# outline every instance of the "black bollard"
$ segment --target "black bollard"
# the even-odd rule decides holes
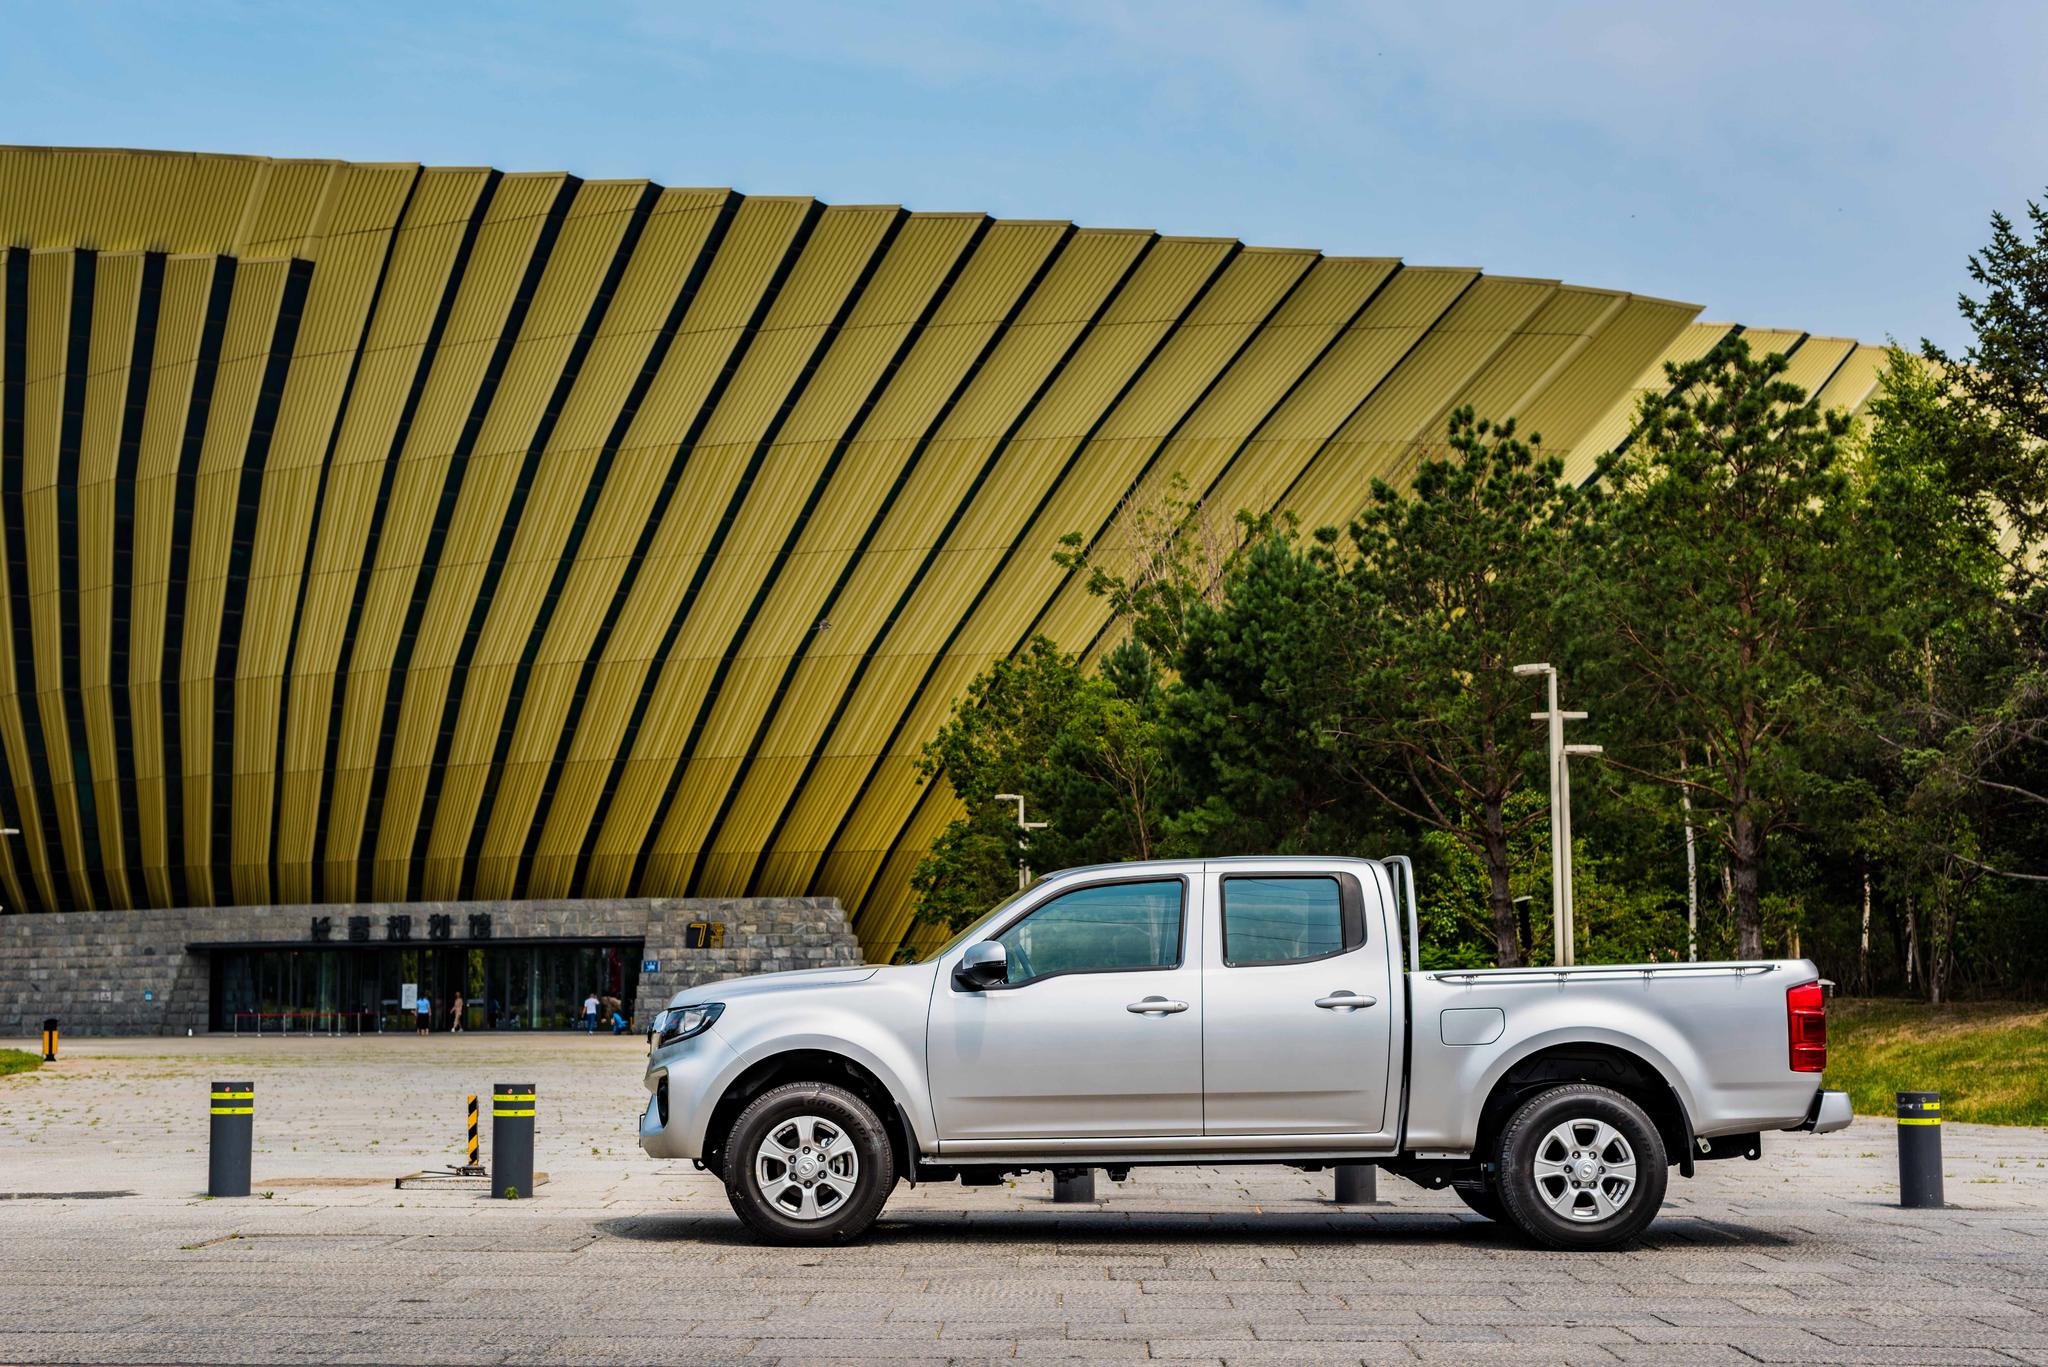
[[[1055,1203],[1092,1203],[1096,1200],[1094,1174],[1093,1168],[1064,1168],[1053,1170],[1053,1199]]]
[[[217,1198],[248,1197],[251,1190],[251,1157],[253,1134],[253,1081],[212,1083],[211,1098],[208,1195]]]
[[[1340,1164],[1335,1167],[1335,1200],[1338,1205],[1376,1204],[1376,1164]]]
[[[59,1022],[55,1017],[43,1020],[43,1062],[56,1062],[58,1046]]]
[[[522,1084],[495,1084],[493,1096],[493,1136],[490,1183],[493,1197],[506,1199],[528,1198],[533,1194],[534,1161],[533,1157],[536,1089],[534,1083]]]
[[[1941,1105],[1939,1092],[1929,1091],[1902,1092],[1896,1093],[1897,1135],[1901,1206],[1910,1209],[1941,1208],[1945,1205],[1941,1151]]]

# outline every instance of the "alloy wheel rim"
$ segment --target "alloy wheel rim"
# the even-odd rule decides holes
[[[1537,1146],[1532,1169],[1538,1193],[1553,1212],[1576,1223],[1595,1224],[1614,1218],[1626,1207],[1638,1184],[1636,1155],[1624,1136],[1612,1125],[1593,1117],[1574,1117],[1555,1126]]]
[[[762,1197],[781,1214],[799,1220],[819,1220],[834,1214],[851,1199],[859,1180],[858,1148],[841,1124],[820,1116],[804,1113],[776,1123],[764,1137],[755,1155],[755,1180]]]

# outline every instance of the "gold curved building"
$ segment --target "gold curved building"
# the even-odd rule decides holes
[[[847,906],[870,956],[885,956],[909,928],[908,871],[950,814],[950,795],[915,783],[914,758],[976,671],[1040,631],[1073,645],[1099,632],[1105,609],[1049,559],[1062,533],[1102,536],[1122,502],[1179,475],[1215,506],[1291,510],[1311,525],[1349,517],[1375,474],[1398,478],[1456,404],[1517,419],[1580,472],[1624,437],[1637,393],[1729,331],[1681,303],[1559,283],[1138,231],[488,170],[119,151],[0,149],[0,779],[22,837],[0,843],[0,880],[14,909],[587,896],[831,894]],[[1860,407],[1883,355],[1845,340],[1752,332],[1829,405]]]

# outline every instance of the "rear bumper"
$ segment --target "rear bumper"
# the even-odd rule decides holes
[[[1796,1129],[1816,1133],[1829,1133],[1846,1128],[1854,1118],[1848,1093],[1838,1090],[1822,1090],[1816,1093],[1805,1120]]]

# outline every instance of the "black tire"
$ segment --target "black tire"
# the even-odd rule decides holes
[[[735,1120],[724,1149],[723,1175],[730,1204],[742,1221],[765,1241],[787,1245],[829,1245],[849,1243],[863,1237],[878,1216],[896,1182],[892,1145],[880,1119],[864,1099],[841,1087],[819,1082],[798,1082],[773,1088],[753,1100]],[[769,1151],[791,1153],[791,1162],[766,1156]]]
[[[1498,1140],[1496,1190],[1507,1219],[1537,1244],[1561,1250],[1608,1250],[1626,1243],[1648,1227],[1662,1205],[1668,1178],[1666,1151],[1656,1126],[1634,1101],[1611,1089],[1582,1082],[1549,1088],[1525,1100],[1510,1117]],[[1624,1160],[1632,1166],[1624,1182]]]
[[[1490,1185],[1482,1187],[1469,1187],[1453,1184],[1452,1190],[1473,1212],[1492,1222],[1505,1224],[1509,1221],[1497,1190]]]

